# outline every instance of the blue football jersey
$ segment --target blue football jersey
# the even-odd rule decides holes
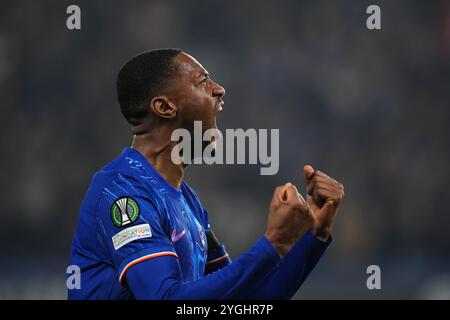
[[[101,169],[93,178],[80,209],[78,224],[72,245],[70,264],[78,266],[81,271],[81,289],[72,289],[68,291],[68,299],[134,299],[133,293],[127,288],[126,275],[128,269],[142,261],[162,256],[173,256],[178,259],[184,281],[192,281],[204,276],[208,247],[206,233],[209,227],[207,214],[194,191],[183,181],[179,190],[175,188],[164,179],[138,151],[132,148],[126,148],[120,156]],[[227,260],[228,256],[215,258],[213,263],[218,260]]]

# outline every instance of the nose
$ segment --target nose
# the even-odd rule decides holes
[[[213,97],[222,97],[224,96],[226,92],[224,88],[218,84],[216,83],[214,83],[214,86],[212,92]]]

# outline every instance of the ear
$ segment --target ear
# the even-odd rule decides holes
[[[166,96],[158,96],[151,99],[150,105],[151,111],[155,113],[156,115],[161,117],[164,118],[175,118],[178,110],[175,104],[170,101]]]

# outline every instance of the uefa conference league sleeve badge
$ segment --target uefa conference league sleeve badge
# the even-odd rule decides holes
[[[139,206],[135,200],[130,197],[121,197],[115,200],[111,208],[111,219],[115,226],[119,227],[123,227],[131,224],[135,222],[139,216],[140,212]]]

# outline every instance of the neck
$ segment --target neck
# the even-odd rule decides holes
[[[143,133],[137,132],[133,130],[135,133],[131,147],[139,151],[169,184],[178,189],[179,189],[184,177],[184,169],[182,165],[176,165],[171,159],[172,148],[177,144],[170,139],[169,130],[163,130],[163,128],[158,128],[161,130],[153,130]]]

